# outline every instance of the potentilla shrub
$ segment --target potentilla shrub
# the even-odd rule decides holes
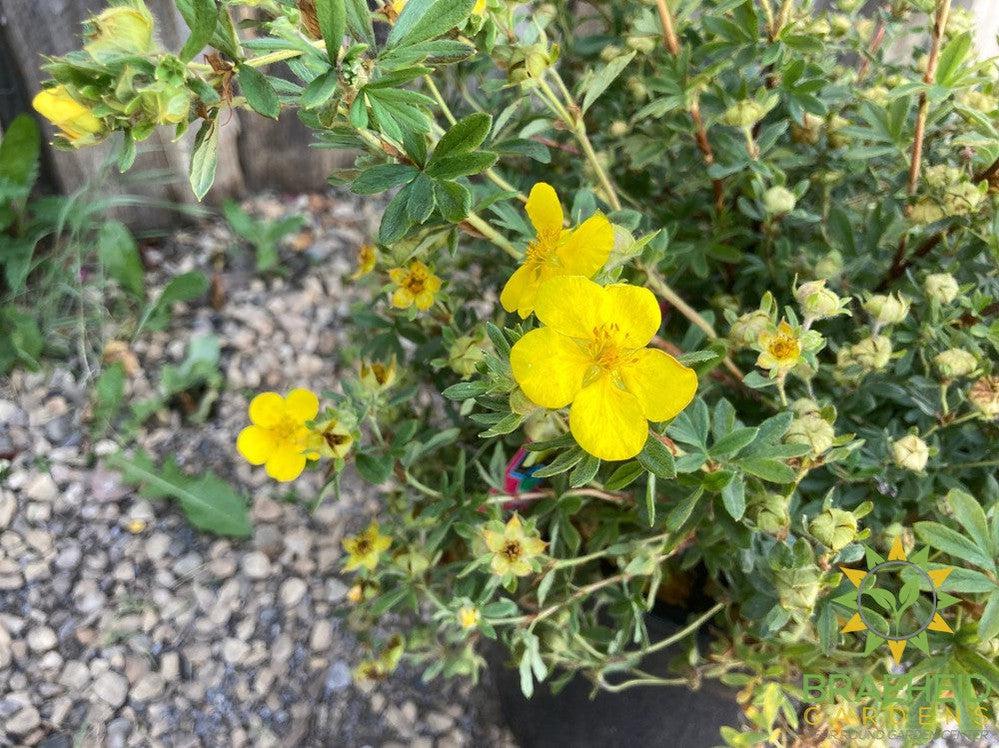
[[[995,477],[999,407],[995,190],[999,185],[997,66],[975,52],[968,16],[945,0],[893,0],[867,17],[852,0],[821,14],[795,0],[673,0],[527,4],[486,0],[397,0],[369,12],[364,0],[177,1],[192,34],[180,51],[159,47],[153,18],[139,0],[114,5],[87,23],[82,51],[46,62],[53,81],[36,99],[36,108],[60,129],[57,144],[79,148],[119,132],[122,167],[155,126],[196,127],[190,183],[200,198],[212,184],[220,128],[236,107],[273,117],[290,108],[315,132],[314,147],[344,149],[357,158],[330,181],[387,201],[377,235],[359,249],[355,281],[371,291],[352,317],[357,366],[335,392],[260,393],[235,448],[277,481],[292,481],[307,469],[325,469],[332,496],[347,465],[379,489],[381,509],[365,530],[343,542],[352,580],[347,615],[370,649],[357,663],[357,678],[385,678],[401,662],[422,666],[426,677],[479,674],[487,639],[506,647],[528,696],[541,681],[557,689],[577,674],[609,690],[719,678],[738,688],[747,723],[723,736],[738,746],[845,729],[842,715],[805,713],[804,672],[839,672],[857,681],[909,670],[914,684],[937,672],[971,674],[996,692],[999,615],[999,486]],[[894,593],[864,595],[862,566],[908,559],[922,570]],[[676,637],[650,642],[643,617],[663,597],[688,612]],[[873,621],[894,623],[934,601],[916,636],[877,637]],[[673,674],[646,672],[642,657],[677,642],[687,650]],[[921,729],[951,718],[974,730],[978,713],[933,702]],[[854,710],[875,696],[834,696]],[[713,644],[698,645],[691,633],[706,626]]]

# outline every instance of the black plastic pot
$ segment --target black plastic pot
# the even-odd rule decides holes
[[[714,681],[706,681],[697,692],[684,687],[636,687],[617,693],[600,692],[591,700],[592,683],[580,677],[575,678],[559,694],[553,696],[543,684],[537,686],[531,699],[525,699],[520,690],[518,673],[506,664],[507,652],[495,646],[488,655],[504,718],[521,748],[614,748],[619,747],[636,748],[670,746],[681,748],[705,748],[722,744],[718,729],[724,725],[738,726],[740,719],[740,711],[733,691]],[[667,664],[678,652],[671,648],[654,654],[643,660],[642,668],[648,672],[667,675]],[[646,618],[651,641],[667,637],[681,627],[655,614]]]

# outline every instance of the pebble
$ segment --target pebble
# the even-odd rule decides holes
[[[282,603],[287,607],[293,607],[302,601],[307,591],[307,584],[301,579],[296,577],[292,577],[282,582],[279,593]]]
[[[58,641],[56,634],[52,629],[46,626],[42,626],[29,630],[27,637],[27,642],[30,649],[35,653],[45,652],[52,649],[57,645]]]
[[[157,697],[164,692],[165,682],[163,675],[159,673],[151,672],[140,678],[130,691],[130,698],[134,701],[143,702]]]
[[[106,671],[97,678],[93,685],[93,692],[98,698],[114,708],[119,707],[124,704],[128,696],[128,682],[125,677],[113,671]]]
[[[243,573],[248,577],[252,579],[265,579],[270,573],[271,566],[270,561],[264,553],[258,552],[248,553],[243,559],[242,564]]]
[[[3,728],[16,735],[25,735],[38,727],[41,723],[41,717],[37,709],[30,705],[25,705],[10,717],[3,722]]]
[[[35,501],[48,502],[54,501],[58,494],[58,488],[55,482],[49,473],[41,473],[36,476],[24,487],[23,492],[26,497]]]
[[[332,641],[332,626],[329,621],[320,619],[316,621],[313,625],[310,637],[310,646],[313,651],[323,651],[330,648]]]

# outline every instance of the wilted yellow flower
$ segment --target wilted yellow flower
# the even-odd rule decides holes
[[[584,277],[555,277],[542,285],[536,301],[536,314],[544,326],[525,334],[512,348],[510,359],[513,376],[527,397],[538,406],[554,409],[571,405],[569,417],[570,430],[579,445],[590,454],[605,460],[627,460],[641,452],[648,435],[648,422],[672,419],[690,403],[698,386],[695,372],[661,350],[646,348],[662,324],[659,306],[653,294],[645,288],[621,284],[602,287]]]
[[[119,5],[110,7],[88,21],[84,48],[96,61],[103,62],[120,56],[143,55],[153,50],[154,18],[142,2],[129,6]]]
[[[532,561],[545,551],[546,543],[540,539],[537,530],[525,531],[519,515],[515,513],[500,529],[482,529],[482,536],[488,549],[492,553],[491,568],[494,573],[501,576],[512,574],[516,576],[525,576],[533,570]]]
[[[395,383],[397,372],[397,366],[395,356],[386,364],[379,362],[361,362],[359,380],[362,387],[371,392],[379,392],[389,388]]]
[[[322,456],[332,458],[343,458],[350,450],[354,442],[354,438],[352,432],[346,425],[335,417],[329,417],[316,424],[311,431],[310,448]]]
[[[928,462],[929,448],[925,441],[914,434],[910,434],[893,442],[891,448],[893,458],[897,466],[916,472],[922,472]]]
[[[357,254],[357,266],[355,272],[351,275],[351,279],[357,279],[369,273],[374,269],[377,259],[377,251],[373,244],[364,244],[359,247]]]
[[[978,365],[977,360],[972,353],[958,348],[952,348],[939,353],[933,360],[940,375],[946,379],[954,379],[967,376],[974,372]]]
[[[53,87],[44,89],[35,96],[32,103],[33,108],[58,128],[68,141],[74,145],[83,145],[95,142],[104,134],[104,126],[101,120],[92,114],[91,110],[74,99],[64,85],[58,85]]]
[[[354,681],[359,683],[368,682],[373,682],[383,680],[388,674],[379,660],[375,659],[367,659],[360,662],[353,671]]]
[[[402,309],[415,305],[418,310],[425,311],[433,305],[436,294],[440,289],[442,284],[441,279],[437,276],[422,262],[414,259],[407,268],[398,267],[389,271],[390,280],[398,286],[391,296],[391,302],[394,307]]]
[[[729,339],[735,346],[746,348],[756,344],[761,334],[771,326],[771,319],[769,314],[765,311],[759,309],[743,314],[732,323],[729,334]]]
[[[457,612],[457,619],[461,627],[466,630],[469,630],[477,627],[481,618],[481,612],[477,607],[470,605],[464,605]]]
[[[999,417],[999,376],[987,376],[979,379],[972,384],[968,392],[969,401],[987,418],[991,419]]]
[[[924,283],[924,289],[928,297],[936,300],[942,304],[948,304],[956,298],[959,292],[959,286],[957,280],[949,273],[934,273],[926,276]]]
[[[760,352],[756,365],[762,368],[779,373],[785,373],[796,366],[801,358],[802,349],[801,342],[798,332],[786,321],[782,320],[777,327],[763,332],[758,339],[757,346]]]
[[[285,398],[275,392],[260,393],[251,401],[248,411],[252,425],[243,429],[237,437],[237,450],[252,465],[264,465],[268,475],[278,481],[292,481],[304,471],[307,460],[317,460],[319,455],[311,444],[313,436],[306,424],[318,415],[319,403],[317,396],[309,390],[300,388],[290,391]]]
[[[346,538],[342,541],[343,548],[347,551],[349,557],[343,566],[344,570],[349,571],[362,567],[372,571],[377,567],[381,553],[389,548],[392,541],[388,535],[381,535],[377,521],[373,521],[366,529],[357,535]]]
[[[537,234],[526,250],[524,262],[513,274],[504,286],[500,298],[503,307],[509,312],[517,311],[521,318],[526,318],[534,310],[539,290],[543,282],[556,276],[581,276],[590,278],[604,266],[614,244],[613,227],[603,214],[596,213],[574,229],[565,229],[563,211],[555,190],[548,183],[540,182],[533,186],[526,205],[526,212]]]

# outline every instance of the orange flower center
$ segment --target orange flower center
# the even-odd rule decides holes
[[[630,353],[618,344],[619,334],[619,326],[615,323],[606,323],[594,328],[592,337],[586,347],[586,351],[594,364],[605,370],[615,370]]]
[[[523,552],[521,544],[518,540],[506,540],[500,552],[501,556],[511,563],[519,559]]]
[[[292,441],[297,437],[301,427],[301,424],[287,414],[281,417],[269,428],[275,440],[281,442]]]
[[[373,548],[373,545],[371,539],[367,537],[359,537],[356,542],[355,549],[356,555],[363,556],[368,555]]]
[[[549,230],[539,231],[533,241],[531,241],[526,250],[526,261],[544,264],[554,264],[556,259],[555,251],[559,244],[562,233],[561,229]]]
[[[768,347],[768,351],[776,360],[791,360],[797,358],[800,352],[800,346],[798,342],[795,338],[789,336],[779,335],[772,340]]]

